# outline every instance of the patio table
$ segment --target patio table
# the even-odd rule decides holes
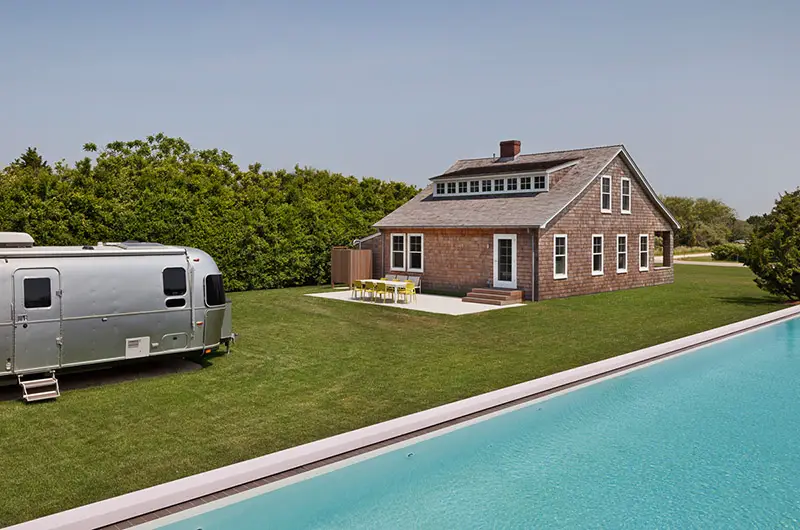
[[[393,303],[397,303],[398,299],[398,289],[406,287],[406,281],[386,280],[364,279],[366,280],[359,280],[363,283],[384,284],[393,288],[394,292]]]

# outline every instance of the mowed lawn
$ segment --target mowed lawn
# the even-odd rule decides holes
[[[457,317],[435,315],[302,296],[322,288],[301,288],[233,294],[235,330],[242,335],[229,356],[215,358],[201,370],[65,392],[57,401],[33,405],[12,401],[0,402],[0,453],[3,461],[0,484],[0,527],[222,466],[626,352],[785,307],[757,289],[748,269],[689,266],[676,266],[676,284],[529,304],[523,307]]]

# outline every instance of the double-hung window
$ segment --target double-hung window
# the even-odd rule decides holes
[[[521,177],[520,180],[520,189],[523,190],[531,190],[531,177]]]
[[[601,213],[611,213],[612,209],[611,202],[611,176],[605,175],[601,177]]]
[[[417,272],[423,272],[423,234],[408,234],[408,271]]]
[[[639,271],[649,271],[649,234],[640,234],[639,239]]]
[[[445,183],[441,182],[440,182],[436,184],[436,194],[439,195],[444,195],[445,193]]]
[[[461,181],[459,182],[458,183],[458,194],[467,193],[468,189],[468,183],[465,181]]]
[[[563,279],[567,278],[567,235],[563,234],[554,235],[554,279]]]
[[[447,192],[448,194],[452,194],[456,193],[456,183],[454,182],[448,182],[447,185]]]
[[[510,191],[515,191],[517,190],[518,180],[517,178],[508,178],[507,181],[507,190]]]
[[[470,193],[479,193],[480,189],[480,182],[476,180],[474,181],[470,181],[469,185],[470,187]]]
[[[603,275],[604,268],[603,257],[604,246],[603,235],[599,234],[592,235],[592,275],[595,276]]]
[[[391,261],[390,265],[392,270],[405,270],[405,234],[391,234]]]
[[[495,179],[494,182],[494,191],[504,191],[504,186],[505,180],[503,179]]]
[[[534,191],[543,191],[547,189],[547,177],[543,175],[538,175],[533,178],[534,184]]]
[[[626,214],[631,214],[631,182],[629,178],[621,178],[621,213]]]
[[[617,273],[627,273],[627,235],[623,234],[619,234],[617,237]]]
[[[492,190],[492,181],[488,179],[481,181],[482,191],[482,192],[486,193],[490,193]]]

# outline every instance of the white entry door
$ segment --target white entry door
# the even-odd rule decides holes
[[[493,270],[494,268],[493,286],[499,288],[508,288],[515,289],[517,285],[517,242],[515,234],[495,234],[494,239]]]

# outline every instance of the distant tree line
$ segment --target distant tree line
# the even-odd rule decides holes
[[[106,241],[138,240],[197,247],[211,254],[223,272],[228,290],[247,290],[320,283],[329,280],[330,246],[347,244],[372,232],[371,225],[415,195],[415,186],[372,178],[360,179],[313,168],[271,171],[253,163],[245,171],[236,165],[230,153],[216,149],[193,150],[186,141],[160,134],[141,140],[112,142],[101,149],[91,142],[84,145],[85,152],[98,152],[94,160],[87,157],[70,166],[63,161],[49,164],[33,147],[0,171],[0,231],[21,231],[30,233],[38,245],[80,245]]]
[[[696,198],[672,196],[661,197],[662,201],[676,218],[682,227],[675,233],[675,245],[697,247],[709,247],[729,242],[748,240],[754,228],[750,222],[750,218],[746,220],[737,219],[735,210],[717,199]]]

